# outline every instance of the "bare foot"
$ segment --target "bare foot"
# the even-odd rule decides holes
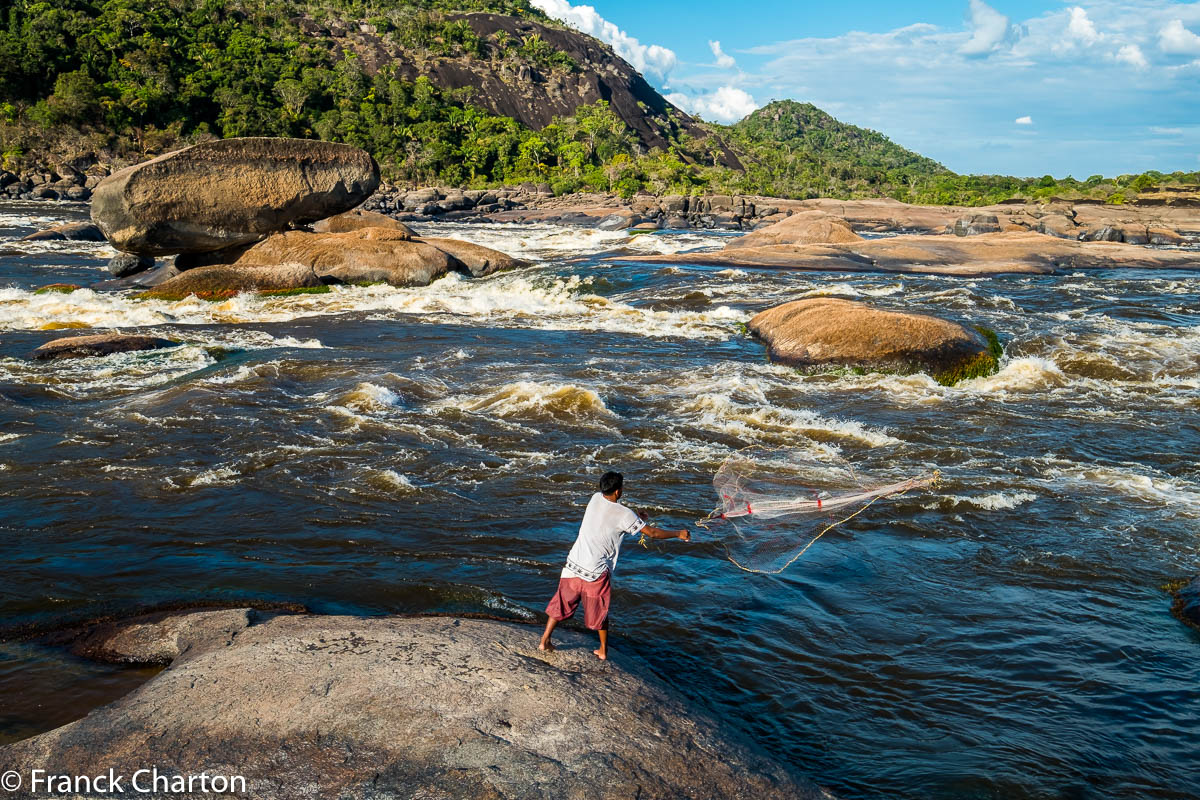
[[[546,640],[542,640],[539,644],[539,650],[548,652],[556,649],[554,645],[550,641]]]
[[[601,660],[606,660],[607,656],[606,651],[601,649],[597,649],[592,652]]]

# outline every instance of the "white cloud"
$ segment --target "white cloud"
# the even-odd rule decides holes
[[[1149,130],[1154,134],[1162,136],[1182,136],[1184,133],[1184,129],[1180,127],[1171,127],[1151,126]]]
[[[1029,17],[1011,18],[1002,26],[990,0],[968,7],[969,0],[957,0],[968,13],[962,24],[944,27],[919,22],[879,33],[852,29],[837,35],[796,38],[739,49],[736,78],[706,64],[681,64],[671,76],[672,91],[683,94],[680,106],[699,108],[689,98],[706,97],[724,86],[737,86],[756,97],[792,98],[817,105],[843,121],[881,131],[900,144],[964,172],[1000,172],[1017,175],[1119,173],[1190,166],[1200,145],[1200,126],[1191,125],[1189,110],[1200,108],[1200,44],[1195,55],[1173,57],[1160,51],[1160,34],[1182,28],[1191,37],[1200,32],[1200,2],[1171,0],[1070,0]],[[1126,110],[1115,118],[1096,114],[1096,93],[1078,87],[1102,87],[1106,105]],[[1182,127],[1183,136],[1150,136],[1149,126]],[[1016,125],[1011,109],[1030,117],[1031,125]],[[1074,6],[1087,10],[1085,18],[1075,14],[1072,28]]]
[[[1074,41],[1087,47],[1097,44],[1102,37],[1089,17],[1085,9],[1077,6],[1069,9],[1069,20],[1066,31],[1067,37]]]
[[[966,56],[982,56],[994,51],[1010,36],[1009,18],[989,6],[981,0],[969,0],[969,24],[972,34],[971,38],[958,51]]]
[[[563,22],[612,46],[615,52],[640,72],[654,74],[663,79],[676,67],[677,55],[671,50],[658,45],[644,45],[611,22],[600,16],[594,7],[586,5],[573,6],[566,0],[532,0],[532,5],[553,18]]]
[[[759,105],[750,94],[739,88],[728,86],[723,86],[712,92],[691,96],[680,93],[674,93],[666,96],[667,100],[691,114],[712,120],[728,123],[738,121],[757,109]]]
[[[1148,68],[1149,64],[1140,48],[1134,44],[1129,44],[1121,47],[1115,55],[1116,61],[1127,63],[1138,69],[1144,69]]]
[[[736,63],[734,58],[723,52],[719,40],[710,40],[708,44],[714,56],[716,66],[727,69],[733,67]]]
[[[1200,36],[1185,27],[1181,19],[1174,19],[1162,28],[1159,35],[1159,44],[1162,51],[1169,54],[1180,55],[1191,55],[1200,54]]]
[[[1018,118],[1014,120],[1015,124],[1020,125],[1032,125],[1033,123],[1032,117],[1027,115]]]

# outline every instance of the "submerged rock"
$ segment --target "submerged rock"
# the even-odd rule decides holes
[[[766,342],[772,361],[799,367],[843,366],[905,371],[924,370],[947,383],[996,371],[997,359],[988,340],[984,336],[957,323],[929,315],[880,310],[859,302],[834,298],[819,297],[790,302],[761,312],[751,319],[747,326],[751,333]]]
[[[1172,609],[1173,613],[1182,621],[1200,631],[1200,576],[1196,576],[1172,591],[1174,598]]]
[[[312,226],[312,231],[319,233],[337,233],[353,231],[368,227],[381,228],[402,232],[411,238],[416,235],[410,227],[387,215],[375,212],[356,209],[315,222]]]
[[[123,352],[151,350],[176,346],[176,342],[152,336],[109,333],[92,335],[68,337],[53,340],[42,345],[33,352],[33,359],[44,360],[103,356]]]
[[[24,237],[19,241],[82,241],[101,242],[105,241],[105,237],[100,228],[89,222],[76,222],[56,226],[30,234]]]
[[[591,655],[592,639],[565,631],[558,652],[537,651],[537,630],[527,626],[470,619],[282,616],[235,630],[241,619],[211,620],[188,630],[209,629],[210,637],[166,633],[167,647],[138,646],[157,656],[181,650],[170,666],[130,695],[71,724],[0,749],[0,769],[22,772],[51,765],[62,774],[131,773],[155,765],[174,774],[244,775],[249,795],[264,800],[304,797],[549,798],[740,798],[760,800],[828,797],[740,744],[709,718],[690,709],[640,661],[617,650],[606,663]]]
[[[348,145],[311,140],[264,138],[241,138],[204,142],[116,172],[97,184],[91,204],[92,218],[113,245],[123,251],[150,256],[209,251],[257,241],[271,233],[339,214],[361,204],[379,185],[379,167],[367,152]]]
[[[226,298],[245,291],[282,291],[320,287],[325,284],[309,265],[288,263],[265,266],[255,266],[242,264],[205,266],[185,271],[152,287],[142,296],[153,299],[176,300],[192,295],[211,300]]]
[[[764,228],[758,229],[734,240],[727,245],[727,249],[733,249],[764,246],[829,243],[859,242],[864,240],[852,228],[846,220],[818,211],[805,211],[793,215]]]

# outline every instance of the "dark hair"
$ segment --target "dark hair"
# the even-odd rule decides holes
[[[623,477],[621,473],[611,471],[607,471],[601,478],[599,482],[599,489],[602,495],[609,495],[623,488]]]

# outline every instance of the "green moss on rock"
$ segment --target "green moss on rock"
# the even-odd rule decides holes
[[[52,294],[50,293],[69,294],[84,287],[82,286],[64,283],[57,283],[44,286],[35,290],[34,294],[39,295]]]
[[[946,386],[952,386],[962,381],[990,376],[999,370],[999,362],[1003,354],[1003,348],[995,331],[982,326],[974,326],[975,330],[984,338],[988,345],[987,352],[980,353],[960,364],[932,375],[939,384]]]
[[[299,287],[287,289],[267,290],[258,291],[259,296],[270,297],[283,297],[299,295],[306,295],[327,294],[332,291],[329,285],[323,285],[311,287]]]

